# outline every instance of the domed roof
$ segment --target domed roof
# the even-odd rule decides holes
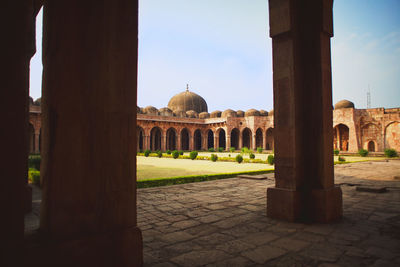
[[[263,116],[268,116],[268,112],[265,110],[260,110],[260,115]]]
[[[191,110],[193,110],[197,112],[197,113],[206,112],[208,111],[207,103],[206,102],[202,97],[195,93],[189,91],[187,86],[187,90],[183,92],[176,95],[171,98],[168,104],[168,108],[169,108],[174,111],[181,110],[185,112]]]
[[[186,112],[187,117],[192,118],[198,118],[198,114],[197,112],[193,110],[190,110]]]
[[[159,111],[158,113],[158,109],[157,109],[153,106],[148,106],[143,109],[143,110],[145,114],[150,115],[158,115]]]
[[[245,114],[246,118],[248,116],[260,116],[260,112],[258,110],[254,109],[250,109],[246,111]]]
[[[173,116],[173,111],[170,109],[166,107],[159,109],[159,112],[161,116]]]
[[[244,117],[244,111],[239,109],[239,110],[236,111],[236,116],[240,117]]]
[[[210,114],[211,119],[212,118],[217,118],[221,117],[221,114],[222,112],[218,110],[214,111]]]
[[[226,117],[237,117],[237,115],[235,111],[231,109],[228,109],[223,112],[222,113],[221,117],[225,118]]]
[[[175,110],[177,111],[173,111],[173,114],[177,117],[187,117],[186,112],[182,110]]]
[[[210,118],[210,114],[207,112],[202,112],[199,114],[199,118],[202,119]]]
[[[334,108],[336,109],[349,108],[355,108],[355,106],[353,102],[346,100],[342,100],[336,103]]]

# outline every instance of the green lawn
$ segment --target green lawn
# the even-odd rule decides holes
[[[243,163],[239,164],[235,162],[212,162],[208,160],[196,160],[182,159],[162,158],[138,156],[137,159],[137,179],[163,178],[179,176],[209,174],[226,173],[274,169],[274,166],[260,163]],[[383,160],[383,157],[366,157],[344,156],[347,162],[353,162],[369,160]],[[230,152],[221,153],[216,153],[220,157],[227,157],[230,154],[233,159],[238,153],[229,153]],[[266,160],[268,154],[261,154],[255,153],[256,158]],[[198,156],[210,156],[212,153],[204,152],[200,152]],[[337,155],[333,158],[337,161]],[[185,153],[185,155],[189,155],[189,153]],[[248,158],[248,155],[243,156]]]

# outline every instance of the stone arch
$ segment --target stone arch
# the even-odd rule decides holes
[[[274,150],[274,143],[273,128],[271,127],[272,128],[268,128],[266,132],[266,150]]]
[[[262,149],[263,145],[263,132],[261,128],[258,128],[256,131],[256,148],[261,147]]]
[[[371,141],[374,141],[380,139],[381,134],[381,130],[379,126],[375,124],[371,123],[368,123],[361,128],[361,143],[363,147],[363,148],[368,149],[370,140]],[[374,145],[374,149],[378,148],[377,147],[375,142]]]
[[[334,127],[334,149],[337,149],[343,151],[348,151],[349,145],[349,128],[347,125],[343,124],[339,124]]]
[[[250,129],[248,128],[244,128],[242,132],[242,145],[243,143],[242,147],[246,147],[250,149],[252,146],[252,133]]]
[[[367,144],[367,150],[370,152],[374,152],[376,151],[376,147],[375,142],[371,140],[371,142],[370,140]]]
[[[231,130],[231,142],[230,147],[234,147],[235,149],[239,149],[239,143],[240,131],[236,128],[235,128]]]
[[[142,151],[144,148],[144,129],[142,127],[138,126],[137,127],[137,147],[138,151]]]
[[[172,127],[168,129],[166,133],[166,143],[167,141],[166,148],[168,150],[176,150],[177,148],[176,143],[177,145],[177,132],[175,128]]]
[[[226,147],[226,134],[224,129],[222,128],[221,128],[217,130],[218,140],[218,147],[222,147],[225,151]]]
[[[207,132],[207,138],[208,142],[207,142],[208,144],[207,146],[208,150],[210,148],[214,148],[214,133],[210,128]]]
[[[152,151],[161,150],[162,134],[162,130],[158,127],[153,127],[150,133],[150,150]]]
[[[395,121],[388,124],[385,129],[385,148],[389,148],[394,149],[398,151],[400,151],[400,122],[396,121]]]
[[[34,127],[30,122],[29,124],[29,151],[30,153],[34,153],[35,151],[35,132]]]
[[[202,135],[200,129],[196,129],[194,133],[194,150],[201,150],[202,148]]]
[[[188,151],[189,149],[189,140],[190,136],[189,131],[187,128],[183,128],[181,131],[180,135],[181,137],[181,150]]]

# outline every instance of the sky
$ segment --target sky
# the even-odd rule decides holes
[[[190,90],[202,96],[207,102],[209,111],[230,109],[239,110],[246,110],[251,108],[269,110],[273,109],[272,50],[268,21],[268,0],[262,0],[139,0],[139,34],[138,105],[142,107],[150,105],[160,108],[165,107],[172,96],[185,90],[187,83]],[[367,108],[367,90],[371,95],[371,107],[400,107],[400,0],[334,0],[334,36],[331,41],[332,60],[333,104],[343,99],[347,99],[355,103],[356,108]],[[30,95],[35,99],[41,96],[41,64],[42,12],[37,16],[37,52],[31,61]]]

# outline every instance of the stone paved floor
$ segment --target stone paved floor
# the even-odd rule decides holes
[[[270,219],[266,217],[266,188],[274,185],[274,179],[260,180],[249,180],[236,178],[216,181],[138,190],[138,214],[139,226],[143,232],[145,266],[324,266],[400,266],[400,180],[393,180],[393,176],[400,176],[400,160],[387,162],[358,163],[335,166],[335,183],[341,184],[344,204],[344,218],[339,222],[331,224],[295,224]],[[356,185],[389,187],[387,193],[370,193],[356,191]],[[389,181],[363,179],[377,179],[383,178]]]
[[[343,193],[344,209],[344,217],[340,222],[329,224],[302,224],[288,223],[271,219],[266,217],[266,188],[275,185],[271,174],[267,180],[255,180],[234,178],[230,179],[165,187],[138,190],[138,223],[143,233],[144,255],[145,266],[329,266],[400,266],[400,159],[387,162],[368,162],[339,165],[335,165],[335,183],[341,185]],[[27,231],[38,226],[38,209],[40,201],[40,191],[34,189],[34,211],[26,217]],[[387,193],[372,193],[356,191],[356,185],[387,187]]]

